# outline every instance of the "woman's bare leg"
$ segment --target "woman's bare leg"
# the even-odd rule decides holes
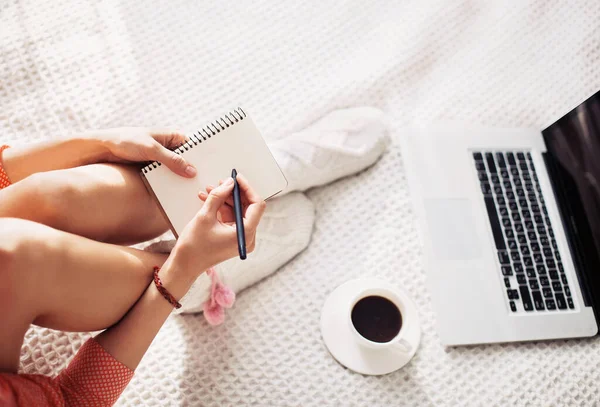
[[[0,299],[0,345],[0,371],[14,371],[18,365],[20,348],[26,331],[31,323],[46,327],[68,331],[91,331],[103,329],[117,322],[137,300],[151,281],[153,265],[161,266],[167,255],[145,252],[131,248],[102,243],[51,228],[41,224],[19,219],[0,218]]]
[[[98,241],[119,244],[133,244],[153,238],[165,232],[168,226],[157,205],[146,189],[139,174],[139,169],[131,166],[111,164],[97,164],[87,166],[35,174],[5,189],[0,191],[0,217],[12,217],[34,221],[51,227]]]

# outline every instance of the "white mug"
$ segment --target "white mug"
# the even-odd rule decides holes
[[[359,344],[367,348],[392,351],[400,353],[410,354],[413,349],[411,344],[404,338],[407,327],[410,322],[410,317],[404,302],[398,294],[391,290],[384,288],[369,288],[361,291],[350,303],[348,314],[348,321],[352,333]],[[399,331],[394,338],[387,342],[375,342],[368,339],[361,335],[356,329],[352,321],[352,312],[355,306],[360,300],[370,296],[377,296],[382,297],[390,301],[397,307],[400,312],[402,324]]]

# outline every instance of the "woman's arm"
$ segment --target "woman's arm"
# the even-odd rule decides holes
[[[31,144],[13,147],[2,151],[2,164],[12,183],[15,183],[34,173],[81,166],[101,161],[106,154],[105,149],[100,141],[90,138],[75,137],[50,140]]]
[[[163,266],[159,274],[164,286],[176,299],[180,299],[189,289],[200,273],[212,266],[237,255],[237,237],[235,223],[226,221],[233,218],[231,207],[225,203],[231,196],[233,189],[233,181],[230,177],[225,183],[211,190],[210,194],[200,193],[200,197],[205,203],[196,216],[184,230],[175,248]],[[152,283],[138,301],[120,322],[100,334],[96,339],[100,345],[122,363],[131,369],[135,369],[173,308]],[[254,250],[256,229],[265,209],[265,203],[249,186],[245,178],[241,174],[238,178],[244,197],[244,222],[248,251]]]
[[[2,164],[11,182],[15,183],[35,173],[75,167],[102,162],[123,162],[160,161],[177,174],[191,178],[196,173],[194,167],[187,163],[182,157],[171,150],[187,140],[186,136],[178,132],[167,129],[119,128],[84,133],[72,137],[55,139],[6,149],[2,153]]]
[[[120,322],[103,332],[95,338],[100,345],[116,359],[134,371],[156,335],[174,308],[161,294],[152,283],[136,303]],[[195,279],[194,274],[179,276],[174,257],[170,257],[164,265],[159,274],[163,284],[175,298],[180,299],[188,291]],[[198,265],[198,270],[204,270],[210,266]]]

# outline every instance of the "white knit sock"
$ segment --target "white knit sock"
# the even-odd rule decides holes
[[[332,112],[305,129],[269,144],[272,153],[288,180],[288,187],[285,192],[298,191],[304,191],[312,187],[324,185],[338,179],[358,172],[370,166],[376,162],[385,150],[389,143],[389,139],[383,113],[375,108],[365,107],[337,110]]]

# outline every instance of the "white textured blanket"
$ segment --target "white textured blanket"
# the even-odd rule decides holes
[[[267,137],[276,138],[303,127],[334,108],[372,104],[388,113],[396,137],[402,126],[450,120],[494,126],[529,126],[543,128],[600,87],[600,3],[596,1],[366,1],[362,0],[309,2],[260,0],[229,2],[166,1],[5,1],[0,1],[0,142],[21,143],[75,130],[123,125],[175,124],[190,128],[238,103],[246,107]],[[267,280],[243,292],[223,327],[210,327],[201,316],[173,316],[161,331],[119,403],[123,405],[281,406],[590,405],[600,400],[600,343],[597,339],[443,349],[436,334],[430,298],[425,286],[421,254],[398,145],[394,144],[378,164],[362,174],[309,192],[318,210],[315,231],[310,248]],[[417,302],[423,326],[422,346],[413,361],[402,370],[384,377],[364,377],[345,370],[330,357],[320,339],[319,316],[325,297],[338,285],[353,277],[377,275],[404,287]],[[62,369],[88,335],[66,334],[34,328],[28,333],[22,355],[22,371],[53,374]]]

